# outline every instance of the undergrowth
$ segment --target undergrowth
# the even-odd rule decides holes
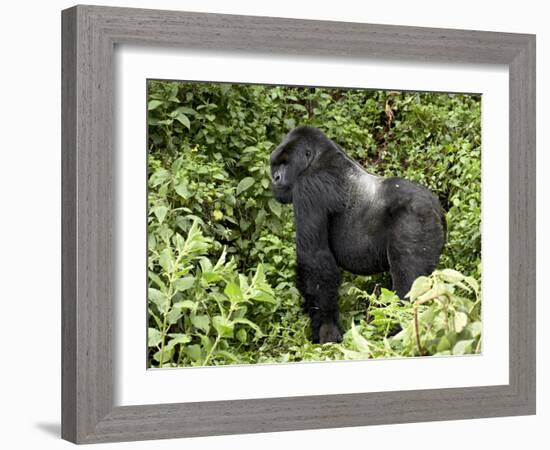
[[[480,96],[464,95],[150,81],[148,87],[148,213],[148,366],[159,367],[311,361],[477,353],[481,351],[480,257],[481,253],[480,214]],[[309,318],[302,312],[300,296],[294,285],[295,250],[292,208],[278,203],[271,197],[268,157],[284,134],[300,123],[319,127],[368,170],[381,175],[402,176],[425,185],[438,196],[447,213],[448,240],[437,271],[414,282],[408,301],[403,303],[388,289],[391,284],[387,274],[365,277],[344,274],[339,296],[341,325],[345,333],[341,344],[312,344],[309,339]]]

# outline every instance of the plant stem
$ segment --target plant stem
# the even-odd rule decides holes
[[[208,362],[211,357],[213,352],[217,346],[220,340],[220,335],[218,335],[215,341],[206,357],[202,365],[205,366],[206,366]]]
[[[161,334],[162,339],[161,342],[161,346],[159,362],[159,368],[162,368],[164,353],[165,342],[167,329],[167,316],[170,310],[172,301],[172,296],[175,294],[172,291],[172,284],[174,280],[171,273],[169,279],[169,289],[166,295],[168,299],[169,303],[167,310],[163,314],[163,320]]]
[[[419,332],[418,317],[418,309],[416,304],[413,309],[414,315],[414,331],[415,333],[418,350],[420,355],[424,354],[421,344]]]
[[[164,314],[162,329],[161,334],[162,338],[161,343],[160,355],[159,364],[159,368],[162,368],[163,363],[164,349],[165,344],[166,330],[167,314]]]
[[[212,346],[205,359],[202,365],[206,366],[212,355],[214,351],[219,343],[222,337],[218,334],[213,345]],[[227,315],[227,320],[231,320],[233,312],[235,311],[235,304],[231,304],[230,308]]]
[[[480,353],[482,340],[481,335],[476,346],[475,353]]]

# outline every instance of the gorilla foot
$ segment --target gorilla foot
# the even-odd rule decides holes
[[[342,341],[342,336],[339,327],[334,323],[325,323],[320,326],[319,331],[319,344],[330,343],[338,343]]]

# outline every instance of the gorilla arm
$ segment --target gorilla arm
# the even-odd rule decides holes
[[[307,194],[300,192],[294,196],[294,210],[296,226],[296,253],[297,257],[296,284],[298,289],[304,297],[304,307],[311,317],[312,331],[312,342],[341,342],[341,334],[338,324],[338,307],[337,298],[340,281],[340,270],[329,246],[328,231],[328,215],[330,211],[327,204],[328,196],[321,193],[311,192],[312,186],[308,186],[310,190]],[[317,201],[301,201],[297,199],[317,199]]]

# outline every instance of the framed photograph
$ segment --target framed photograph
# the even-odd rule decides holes
[[[63,160],[62,437],[82,443],[215,435],[530,414],[535,414],[535,37],[530,35],[87,6],[77,6],[62,12],[63,49]]]

